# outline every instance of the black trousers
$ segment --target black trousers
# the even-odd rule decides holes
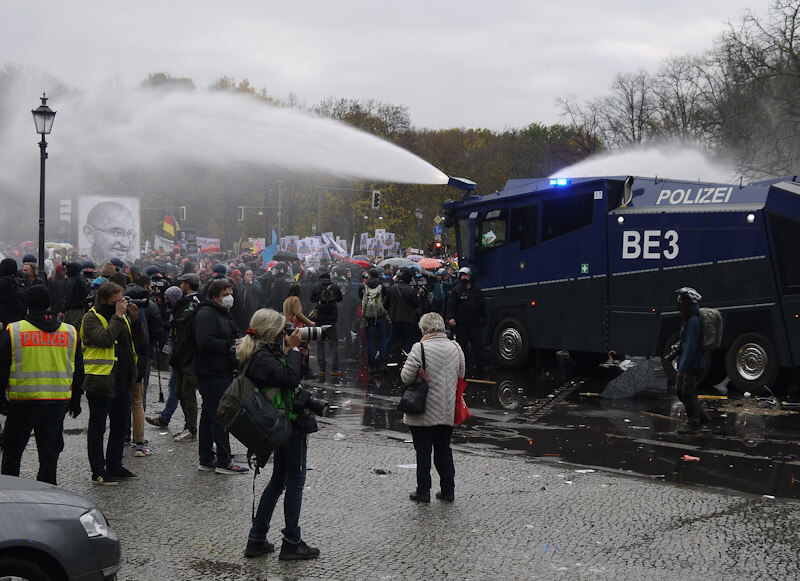
[[[424,493],[429,492],[432,484],[430,471],[431,467],[431,451],[433,451],[433,462],[440,477],[440,485],[442,493],[449,495],[454,494],[455,485],[454,480],[455,472],[452,451],[450,447],[453,426],[443,425],[433,426],[409,426],[412,436],[417,459],[417,493]]]
[[[482,333],[480,325],[472,324],[457,323],[455,329],[456,339],[465,355],[465,362],[468,369],[475,367],[479,368],[484,366],[484,347],[482,339]]]
[[[685,406],[689,424],[697,426],[703,422],[708,420],[708,414],[699,401],[697,397],[699,378],[696,374],[682,374],[677,378],[676,387],[677,395],[679,399]]]
[[[125,434],[129,431],[131,398],[131,385],[117,379],[116,384],[116,396],[110,397],[88,393],[86,397],[89,404],[89,419],[87,433],[87,452],[93,476],[104,475],[108,472],[113,474],[122,468]],[[109,432],[105,455],[103,451],[103,443],[107,419],[109,427]]]
[[[14,402],[9,405],[9,412],[5,428],[3,456],[0,471],[3,475],[19,476],[22,455],[32,433],[34,431],[39,460],[39,468],[37,480],[55,485],[58,458],[64,446],[63,433],[63,424],[66,411],[66,403]]]

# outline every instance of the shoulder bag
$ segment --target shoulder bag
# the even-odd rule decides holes
[[[276,409],[265,394],[246,376],[252,357],[238,373],[224,393],[217,410],[218,417],[230,433],[248,448],[248,458],[253,454],[259,467],[263,467],[273,451],[285,443],[292,434],[292,423],[285,411]]]
[[[422,365],[418,371],[420,381],[409,385],[405,386],[399,403],[397,409],[400,411],[410,415],[419,415],[425,412],[428,389],[428,383],[429,379],[425,370],[425,359],[424,346],[420,342]]]

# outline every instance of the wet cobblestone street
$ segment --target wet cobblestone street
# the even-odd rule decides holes
[[[433,502],[429,505],[412,503],[407,496],[415,487],[414,449],[402,432],[355,424],[346,414],[320,420],[320,431],[310,437],[308,478],[301,521],[304,539],[323,551],[316,561],[289,563],[279,561],[276,554],[249,560],[243,556],[253,498],[253,474],[232,476],[197,471],[197,443],[174,443],[170,432],[147,425],[146,432],[154,455],[138,459],[128,447],[124,464],[141,478],[112,487],[98,487],[90,483],[85,441],[86,407],[78,420],[66,419],[65,449],[59,464],[59,485],[96,500],[120,535],[124,553],[120,580],[217,579],[597,579],[794,579],[798,577],[800,505],[793,501],[722,492],[585,469],[577,465],[544,462],[473,446],[456,446],[456,503]],[[23,477],[35,478],[35,450],[32,442],[23,460]],[[279,544],[283,516],[278,508],[267,539]],[[271,473],[270,463],[255,482],[259,496]],[[151,410],[160,409],[155,381],[148,392]],[[178,410],[169,427],[174,434],[184,424]],[[232,438],[233,453],[244,454],[242,446]]]

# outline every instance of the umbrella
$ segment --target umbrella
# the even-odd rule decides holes
[[[210,245],[212,246],[207,246],[201,249],[200,252],[203,253],[219,252],[220,251],[220,247],[215,245]]]
[[[441,267],[442,263],[440,260],[433,258],[423,258],[417,263],[421,266],[426,269],[435,269]]]
[[[351,260],[358,260],[363,261],[370,262],[370,258],[364,255],[355,255],[351,257]]]
[[[414,261],[406,258],[395,257],[386,259],[379,263],[378,266],[385,267],[387,264],[396,267],[409,267],[416,264]]]
[[[367,260],[355,259],[351,259],[350,262],[351,263],[358,266],[362,267],[363,269],[367,269],[370,267],[371,263]]]
[[[290,261],[299,260],[298,254],[285,250],[279,250],[274,254],[273,259],[280,261]]]
[[[415,254],[409,255],[406,258],[413,261],[418,262],[425,258],[423,257],[425,256]]]

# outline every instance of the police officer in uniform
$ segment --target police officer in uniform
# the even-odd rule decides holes
[[[487,310],[485,300],[479,287],[474,283],[471,268],[463,267],[458,270],[459,282],[452,289],[446,302],[446,319],[449,326],[455,330],[456,339],[465,354],[468,368],[477,368],[481,373],[484,369],[484,349],[481,329],[487,320]]]
[[[73,417],[79,416],[84,374],[82,358],[76,330],[73,326],[59,321],[56,314],[49,310],[51,297],[47,287],[35,284],[25,292],[24,301],[27,313],[23,320],[9,324],[0,339],[0,409],[7,411],[8,419],[6,426],[1,472],[5,475],[19,476],[22,455],[33,430],[40,460],[37,480],[55,485],[58,457],[63,448],[63,422],[66,411]]]

